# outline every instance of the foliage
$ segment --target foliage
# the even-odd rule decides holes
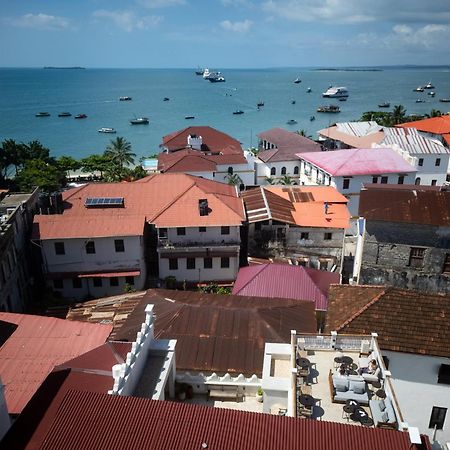
[[[34,160],[41,160],[47,162],[52,162],[55,160],[50,157],[50,150],[42,145],[39,141],[35,140],[30,142],[27,144],[21,144],[23,152],[21,156],[21,160],[23,164],[27,161]]]
[[[307,134],[307,131],[303,129],[296,131],[297,134],[301,136],[306,137],[310,139],[312,138],[312,136]]]
[[[364,113],[363,114],[360,119],[360,121],[366,122],[367,121],[375,121],[381,126],[387,127],[391,127],[393,124],[392,112],[373,111],[369,111]]]
[[[131,151],[131,144],[125,138],[121,137],[117,137],[115,140],[111,140],[104,153],[104,156],[109,157],[113,164],[116,165],[119,169],[123,169],[127,165],[134,164],[134,158],[137,155]]]
[[[432,117],[439,117],[443,115],[443,114],[440,110],[432,109],[430,112],[429,116]]]
[[[219,286],[215,283],[211,283],[207,285],[199,288],[199,290],[204,293],[212,293],[216,294],[227,295],[231,294],[231,288],[227,287]]]
[[[18,189],[24,191],[31,191],[34,187],[38,186],[45,192],[52,192],[60,189],[65,183],[65,174],[56,165],[49,162],[46,162],[40,159],[33,159],[26,162],[22,170],[19,172],[14,181]]]
[[[275,183],[275,179],[274,179],[270,177],[266,177],[265,179],[266,183],[270,185],[274,185]]]
[[[405,121],[406,109],[403,105],[395,105],[392,112],[392,116],[394,124],[399,124],[404,122]]]
[[[164,281],[165,281],[165,287],[168,289],[176,289],[176,287],[177,281],[175,276],[167,276]]]
[[[283,175],[283,177],[279,180],[279,184],[284,185],[291,185],[293,184],[293,180],[291,176],[289,175]]]
[[[57,166],[60,170],[64,172],[73,171],[80,169],[81,165],[81,162],[77,160],[70,156],[61,156],[55,161]]]
[[[227,181],[228,184],[234,186],[242,184],[242,180],[240,176],[238,174],[232,173],[234,174],[228,173],[226,177]]]
[[[124,288],[124,293],[131,293],[136,292],[136,289],[131,285],[127,283],[125,283]]]
[[[257,394],[257,395],[261,396],[263,395],[263,391],[262,387],[258,387]]]
[[[80,160],[81,171],[88,173],[96,172],[100,172],[100,176],[103,177],[103,173],[107,170],[110,164],[110,159],[104,155],[94,154]]]

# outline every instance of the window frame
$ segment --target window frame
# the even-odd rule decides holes
[[[270,175],[272,176],[276,176],[276,168],[274,167],[273,166],[270,170]]]
[[[418,166],[423,167],[424,159],[425,158],[419,158],[418,161]]]
[[[84,286],[82,286],[82,280],[80,278],[74,277],[76,278],[72,278],[72,288],[75,289],[80,289]]]
[[[350,183],[350,178],[343,178],[342,189],[349,189]]]
[[[293,172],[294,175],[299,175],[300,168],[299,166],[295,166]]]
[[[87,240],[85,244],[85,250],[86,254],[96,254],[95,243],[95,241],[91,240]]]
[[[186,228],[184,227],[177,227],[177,236],[185,236],[186,234]]]
[[[380,183],[381,184],[388,184],[388,176],[381,176]]]
[[[410,267],[419,269],[424,267],[425,251],[426,249],[422,247],[410,247],[409,262],[408,266]]]
[[[206,228],[207,227],[202,226],[200,227],[198,227],[198,231],[199,233],[203,233],[207,231]]]
[[[221,226],[221,235],[230,235],[230,226]]]
[[[125,247],[124,240],[122,239],[115,239],[114,242],[115,252],[118,253],[124,253],[125,251]]]
[[[93,287],[98,288],[103,287],[103,285],[102,278],[98,277],[93,277]]]
[[[221,269],[230,268],[230,257],[221,257]]]
[[[118,287],[119,285],[119,277],[110,277],[109,280],[110,287]]]
[[[435,163],[435,167],[439,167],[441,164],[441,159],[439,156],[437,159],[436,157]]]
[[[309,232],[301,232],[301,234],[300,239],[303,240],[308,240],[309,238]]]
[[[450,253],[446,253],[444,259],[442,271],[443,274],[447,274],[450,275]]]
[[[398,183],[396,184],[402,185],[404,184],[405,176],[403,175],[399,175],[398,178]]]
[[[213,258],[211,257],[204,257],[203,260],[203,268],[206,269],[212,269],[213,267]],[[210,264],[206,264],[206,261],[210,261]]]
[[[328,241],[332,240],[333,233],[331,232],[325,232],[324,235],[324,240]]]
[[[62,241],[58,241],[60,242],[54,242],[54,245],[55,255],[65,255],[65,243]],[[62,248],[62,253],[61,251]],[[59,251],[58,249],[59,247]]]
[[[135,277],[133,276],[126,276],[125,279],[125,283],[131,286],[134,286],[135,284]]]
[[[428,428],[433,429],[436,427],[437,430],[442,430],[444,426],[445,421],[448,408],[433,406],[432,409]]]
[[[287,169],[284,165],[281,169],[281,175],[286,175],[287,171]]]
[[[169,270],[174,271],[174,270],[178,270],[178,258],[168,258],[169,260]]]
[[[196,268],[196,258],[194,257],[187,257],[186,260],[186,269],[189,270],[195,270]]]

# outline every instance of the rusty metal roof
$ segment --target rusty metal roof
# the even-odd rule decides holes
[[[65,395],[45,437],[35,447],[44,450],[94,450],[126,449],[179,450],[207,448],[213,450],[362,450],[427,450],[431,448],[427,436],[422,436],[422,445],[411,445],[408,433],[397,431],[270,415],[181,403],[77,391],[70,391]]]

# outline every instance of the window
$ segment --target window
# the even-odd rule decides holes
[[[177,234],[178,236],[182,236],[186,235],[186,231],[185,227],[178,227],[177,230]]]
[[[61,279],[54,279],[53,281],[53,285],[55,289],[63,289],[64,285],[63,287],[63,280]]]
[[[169,270],[178,270],[178,259],[176,258],[169,258]]]
[[[293,175],[298,175],[299,173],[299,166],[295,166],[294,169],[293,173],[295,174]]]
[[[212,257],[206,257],[203,259],[203,263],[204,269],[212,269],[213,265]]]
[[[126,276],[125,279],[125,283],[129,285],[134,286],[134,277],[132,276]]]
[[[230,227],[228,226],[222,226],[221,229],[221,235],[229,235],[230,233]]]
[[[404,184],[404,176],[402,175],[398,177],[398,184]]]
[[[272,167],[270,173],[271,177],[272,176],[276,175],[276,168],[274,167]]]
[[[433,428],[439,429],[437,430],[443,429],[443,427],[445,420],[447,409],[448,408],[445,408],[433,406],[433,407],[429,424],[429,428],[435,429]]]
[[[206,232],[206,227],[199,227],[199,230],[197,230],[201,233]]]
[[[350,184],[350,179],[343,179],[343,184],[342,188],[344,189],[348,189]]]
[[[419,158],[418,162],[418,166],[423,166],[424,159],[423,158]]]
[[[286,175],[286,167],[282,167],[281,170],[281,175]]]
[[[78,289],[82,288],[82,280],[79,278],[73,278],[72,280],[72,284],[74,289]]]
[[[89,254],[95,254],[95,245],[94,241],[87,241],[85,245],[86,253]]]
[[[417,179],[416,177],[415,184],[416,185],[420,185],[421,183],[421,179],[419,176]]]
[[[93,286],[96,287],[102,287],[102,279],[99,277],[94,277],[93,280]]]
[[[120,239],[114,241],[115,247],[115,252],[123,252],[125,251],[124,244],[124,240]]]
[[[441,158],[436,158],[435,164],[436,168],[438,166],[440,166],[441,162]]]
[[[234,169],[233,171],[233,167],[229,166],[227,171],[229,175],[233,175]]]
[[[378,182],[378,177],[374,176],[372,178],[372,183],[377,184]]]
[[[301,239],[304,240],[308,240],[309,238],[309,232],[301,232]]]
[[[450,274],[450,253],[447,253],[445,256],[443,268],[442,272],[448,274]]]
[[[158,231],[159,237],[162,238],[167,238],[168,236],[168,232],[167,228],[160,228]]]
[[[119,281],[118,277],[111,277],[110,280],[110,286],[113,287],[117,287],[119,285]]]
[[[411,247],[410,253],[409,266],[417,268],[423,267],[423,263],[425,250],[424,248]]]
[[[55,242],[54,244],[55,250],[55,254],[58,255],[65,255],[65,249],[64,242]]]
[[[441,384],[450,384],[450,365],[446,364],[441,364],[439,369],[438,376],[438,380],[437,382]]]
[[[228,257],[221,257],[221,268],[229,268],[230,266],[230,258]]]
[[[191,270],[195,269],[196,264],[195,263],[195,258],[187,258],[186,261],[186,268],[189,270]]]
[[[437,184],[437,180],[435,179],[434,178],[431,182],[431,185],[434,186]]]
[[[332,240],[332,233],[328,232],[324,233],[324,240]]]
[[[382,176],[381,179],[381,183],[383,184],[387,184],[388,182],[388,177],[386,176]]]

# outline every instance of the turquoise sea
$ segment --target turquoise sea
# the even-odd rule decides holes
[[[194,74],[194,69],[87,69],[83,70],[57,69],[0,69],[0,140],[10,138],[26,142],[36,139],[51,149],[53,155],[67,154],[77,158],[103,151],[112,137],[122,136],[131,142],[135,153],[140,157],[157,152],[163,135],[190,125],[209,125],[230,134],[248,147],[257,143],[256,134],[273,127],[282,127],[292,130],[304,129],[315,138],[316,131],[335,122],[358,119],[365,110],[381,110],[376,106],[383,101],[390,101],[391,105],[403,104],[409,113],[425,113],[434,108],[450,111],[450,103],[439,103],[439,98],[450,98],[450,67],[422,67],[418,68],[385,68],[380,71],[330,71],[301,68],[243,70],[220,69],[226,78],[226,83],[211,83]],[[346,86],[351,94],[346,102],[323,99],[321,95],[331,84],[335,86]],[[332,103],[341,106],[340,114],[323,114],[315,112],[318,106]],[[430,81],[435,87],[436,96],[432,98],[425,93],[415,93],[413,89]],[[89,117],[83,120],[56,117],[63,110],[74,114],[85,113]],[[130,119],[141,116],[149,117],[151,124],[134,126],[129,124]],[[116,135],[101,134],[96,131],[102,127],[114,127],[117,131]],[[36,118],[35,113],[48,110],[50,117]],[[132,96],[132,102],[118,102],[119,96]],[[259,110],[256,105],[261,99],[266,105]],[[295,119],[299,124],[287,125],[289,119]],[[245,111],[243,115],[232,115],[235,110]],[[297,76],[303,81],[299,84],[292,83]],[[195,116],[195,120],[185,120],[186,115]],[[425,103],[416,103],[417,98],[425,99]],[[163,101],[163,97],[169,97],[171,101]],[[309,121],[314,114],[316,121]],[[312,93],[305,92],[310,86]]]

